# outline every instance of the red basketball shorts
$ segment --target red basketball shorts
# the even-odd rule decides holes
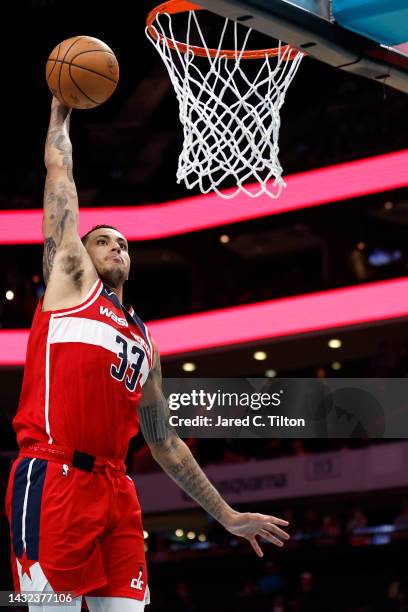
[[[148,590],[141,511],[134,483],[127,475],[107,470],[101,473],[91,472],[39,458],[19,457],[12,466],[6,498],[6,510],[11,530],[12,565],[15,591],[42,591],[47,580],[54,591],[69,591],[75,596],[86,595],[98,597],[125,597],[148,602]]]

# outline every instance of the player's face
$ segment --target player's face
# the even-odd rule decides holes
[[[116,288],[122,286],[129,276],[130,262],[130,258],[128,252],[128,245],[127,241],[120,232],[107,228],[103,228],[93,231],[89,236],[85,246],[98,273],[102,281],[111,287]]]

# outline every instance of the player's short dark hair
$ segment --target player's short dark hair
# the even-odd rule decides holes
[[[112,229],[119,232],[119,230],[115,227],[111,225],[107,224],[101,224],[95,226],[86,233],[81,238],[82,243],[85,245],[87,241],[90,234],[96,230],[107,228],[105,229]]]

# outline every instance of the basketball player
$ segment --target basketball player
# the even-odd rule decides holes
[[[130,439],[141,429],[155,459],[173,480],[231,533],[246,538],[259,556],[263,554],[257,540],[258,535],[279,546],[290,536],[278,526],[287,526],[288,522],[273,516],[235,511],[224,501],[199,467],[187,446],[168,425],[168,406],[162,392],[159,354],[147,328],[130,307],[123,305],[123,286],[129,275],[130,261],[126,238],[112,226],[97,226],[81,239],[78,235],[78,200],[72,172],[72,149],[69,136],[70,111],[54,98],[45,150],[46,177],[43,218],[44,246],[43,271],[47,289],[36,310],[29,339],[22,393],[17,414],[13,422],[21,452],[12,467],[6,499],[7,512],[11,526],[13,572],[16,591],[32,591],[54,594],[69,590],[75,598],[75,606],[66,610],[80,610],[83,594],[91,612],[141,612],[149,601],[141,512],[134,483],[125,473],[124,461]]]

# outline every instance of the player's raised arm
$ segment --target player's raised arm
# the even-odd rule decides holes
[[[44,210],[43,223],[44,245],[43,270],[44,279],[47,284],[53,267],[56,250],[65,247],[78,240],[78,202],[77,193],[73,177],[72,147],[69,135],[69,129],[70,109],[62,105],[57,99],[53,97],[50,121],[45,148],[45,162],[47,173],[44,195]]]
[[[170,413],[167,402],[162,391],[162,380],[159,354],[155,345],[155,354],[154,365],[143,388],[143,393],[139,406],[139,420],[141,429],[154,458],[168,475],[188,494],[231,533],[246,538],[251,544],[258,556],[264,556],[255,536],[261,536],[270,542],[281,547],[289,537],[279,526],[287,526],[288,522],[273,516],[256,513],[243,513],[235,511],[228,505],[208,479],[196,461],[187,445],[180,439],[177,433],[169,424]]]
[[[45,300],[52,303],[47,306],[51,307],[63,299],[65,293],[80,295],[89,289],[90,283],[98,278],[78,234],[78,201],[77,192],[73,177],[72,147],[69,134],[70,109],[62,104],[54,97],[52,102],[50,122],[46,142],[44,159],[47,171],[43,207],[43,230],[44,240],[43,273],[47,289]],[[52,278],[52,287],[48,284]]]

